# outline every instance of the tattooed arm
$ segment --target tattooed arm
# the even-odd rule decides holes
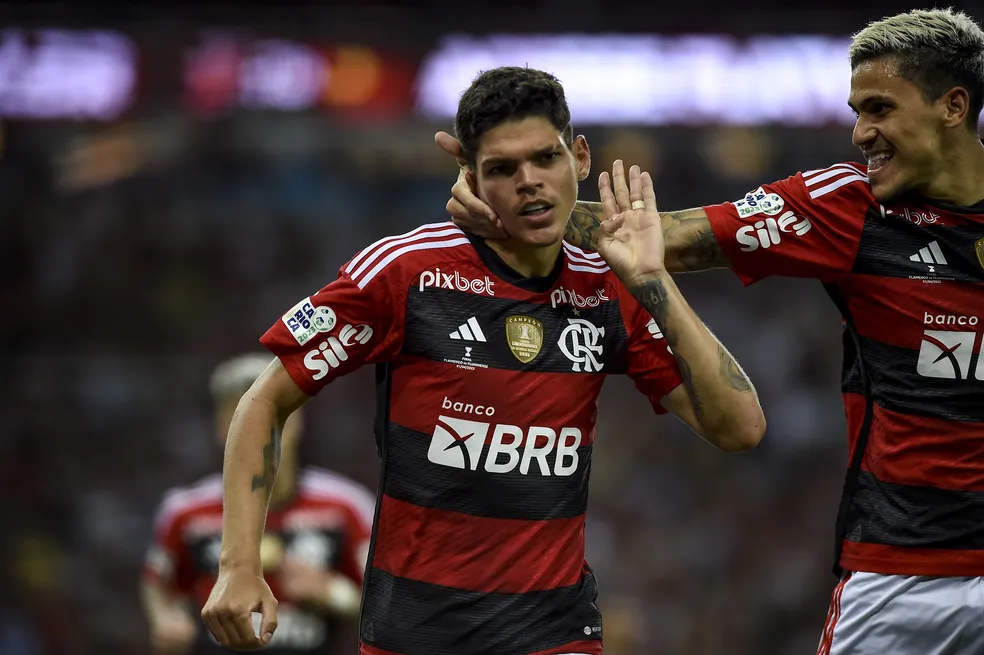
[[[731,266],[718,244],[703,208],[696,208],[674,212],[660,212],[665,245],[665,265],[670,272],[696,271]],[[600,223],[604,215],[600,203],[579,201],[572,213],[564,238],[573,245],[590,250],[596,250]]]
[[[662,272],[629,284],[630,291],[655,319],[679,367],[683,383],[662,400],[663,406],[678,416],[710,443],[726,451],[739,451],[754,447],[764,435],[766,421],[753,386],[737,362],[694,313],[667,272]]]
[[[274,360],[240,402],[232,421],[226,445],[223,472],[223,535],[220,562],[223,566],[259,566],[259,550],[269,501],[280,463],[281,451],[281,437],[285,423],[290,414],[308,400],[278,360]]]

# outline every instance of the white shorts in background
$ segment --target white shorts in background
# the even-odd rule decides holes
[[[889,575],[861,572],[846,572],[835,588],[817,655],[984,655],[984,577],[940,577]]]

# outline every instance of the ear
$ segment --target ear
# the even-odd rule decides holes
[[[590,151],[586,139],[583,135],[578,135],[573,142],[571,150],[574,156],[577,168],[577,176],[579,181],[584,181],[590,173],[591,163]]]
[[[966,89],[962,87],[955,87],[944,93],[938,102],[941,107],[943,122],[946,127],[956,127],[963,123],[969,118],[970,102],[969,95]]]

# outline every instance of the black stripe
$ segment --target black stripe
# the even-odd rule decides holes
[[[894,278],[932,278],[962,282],[984,282],[984,271],[977,260],[973,243],[984,236],[984,224],[945,225],[949,217],[940,218],[944,224],[915,224],[903,217],[890,215],[883,218],[876,209],[868,209],[853,268],[852,273]],[[937,242],[946,260],[946,265],[930,264],[909,259],[933,241]]]
[[[601,616],[595,603],[597,588],[593,575],[589,573],[578,585],[522,594],[491,594],[465,591],[394,576],[374,568],[363,614],[374,638],[364,640],[372,646],[403,655],[523,655],[587,639],[601,640]]]
[[[556,447],[546,457],[551,476],[543,476],[536,461],[532,462],[525,476],[517,467],[506,473],[489,473],[483,468],[490,448],[485,444],[475,470],[455,468],[431,462],[427,457],[432,437],[391,422],[386,436],[387,448],[387,472],[381,489],[389,496],[419,506],[445,510],[483,517],[537,521],[580,516],[586,512],[590,469],[591,446],[577,448],[578,462],[576,470],[569,476],[554,475],[557,458]],[[501,462],[508,460],[502,455]]]
[[[951,421],[974,422],[984,422],[984,380],[973,379],[978,356],[973,356],[961,368],[959,374],[967,379],[951,379],[921,376],[917,371],[919,352],[890,345],[868,337],[859,337],[864,359],[868,364],[874,401],[883,408],[903,414],[916,415]],[[853,380],[847,379],[848,383],[855,384]]]
[[[836,519],[833,572],[838,578],[844,573],[840,563],[844,537],[854,509],[853,501],[868,441],[873,413],[873,401],[870,382],[868,375],[869,368],[866,364],[863,350],[860,344],[860,338],[844,295],[839,287],[827,284],[825,288],[835,304],[840,310],[845,321],[845,329],[842,337],[845,359],[844,367],[845,373],[856,371],[865,400],[864,414],[845,478]]]
[[[873,543],[893,546],[944,549],[967,549],[984,550],[984,492],[957,491],[888,483],[877,480],[870,472],[862,471],[859,477],[851,519],[848,524],[846,538],[851,541]]]
[[[572,321],[583,319],[605,332],[595,344],[602,349],[593,353],[594,360],[601,365],[600,372],[615,374],[625,372],[619,353],[626,341],[626,330],[622,320],[618,301],[612,298],[613,291],[604,291],[605,276],[598,275],[599,287],[610,300],[597,306],[577,310],[564,303],[552,308],[548,294],[544,296],[546,304],[537,304],[446,289],[414,286],[410,288],[407,303],[405,331],[402,353],[441,362],[460,362],[465,355],[466,347],[470,349],[469,358],[475,365],[507,370],[543,372],[599,372],[593,365],[588,369],[584,363],[577,364],[563,352],[560,343],[563,339],[571,351],[575,337],[583,344],[584,334],[573,335]],[[532,362],[524,363],[510,350],[506,324],[510,316],[526,316],[539,321],[542,326],[542,347]],[[473,316],[477,321],[487,341],[451,339],[451,333],[461,334],[461,328]]]

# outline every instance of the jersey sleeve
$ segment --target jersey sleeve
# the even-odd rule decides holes
[[[181,537],[181,514],[170,510],[166,500],[159,508],[155,518],[153,539],[146,553],[141,575],[144,580],[158,585],[178,595],[191,595],[193,584],[192,567]]]
[[[772,275],[821,279],[826,281],[850,271],[857,249],[866,214],[876,204],[863,171],[857,164],[838,164],[829,168],[801,173],[781,181],[764,185],[737,201],[704,207],[718,244],[731,263],[734,271],[746,285]]]
[[[313,396],[335,379],[351,372],[364,365],[390,361],[398,352],[403,339],[403,316],[408,291],[403,279],[401,267],[395,264],[371,277],[354,277],[343,267],[335,281],[290,308],[260,339],[261,343],[278,357],[294,381],[305,394]]]
[[[620,302],[627,334],[625,370],[634,384],[649,400],[656,414],[664,414],[667,410],[661,405],[661,399],[682,383],[678,366],[660,330],[652,316],[635,300],[627,290],[621,287]]]

